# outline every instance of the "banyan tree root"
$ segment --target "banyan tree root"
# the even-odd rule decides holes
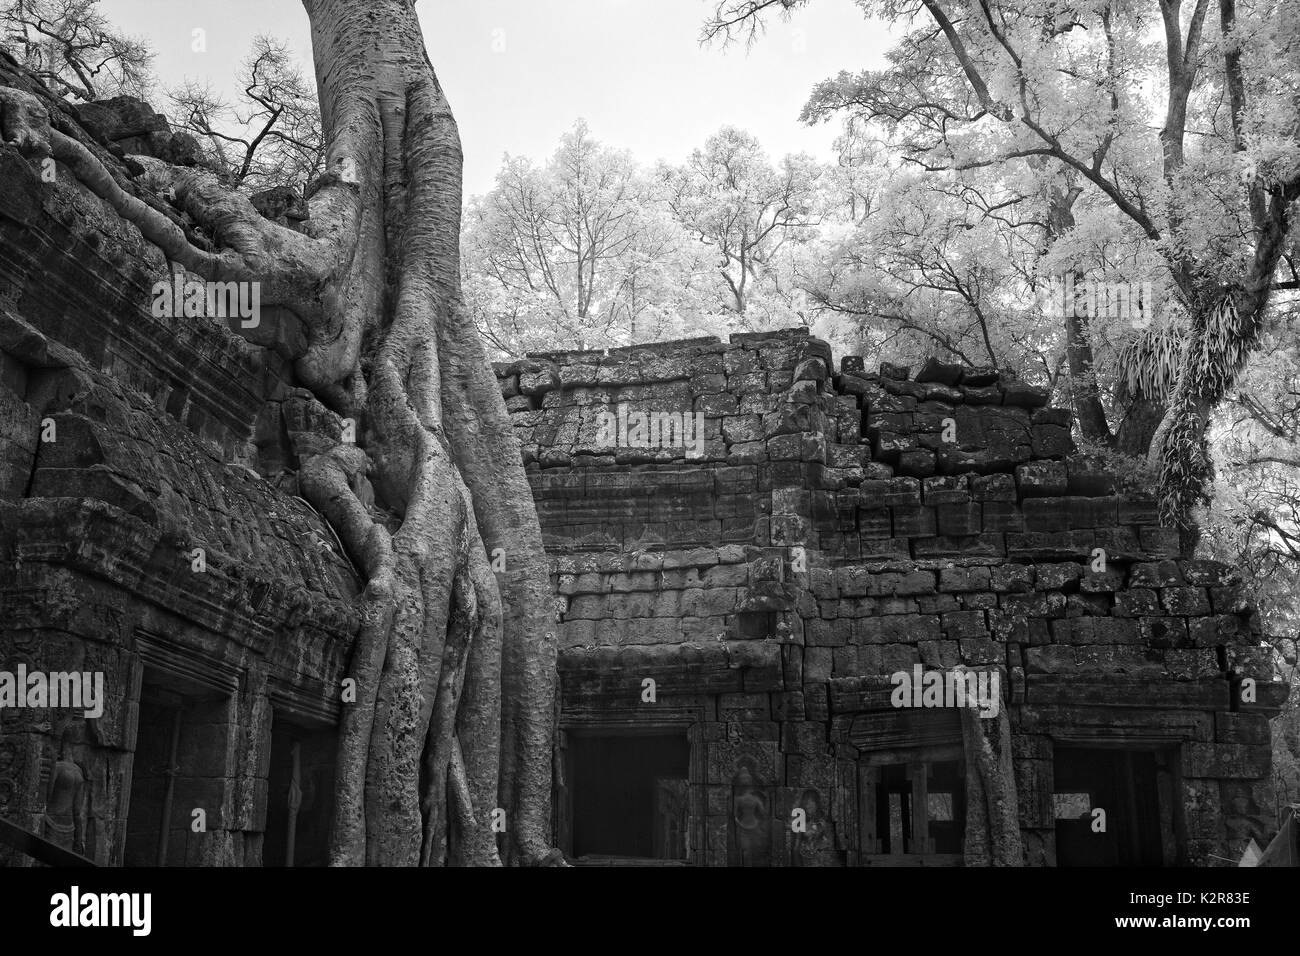
[[[1012,759],[1010,726],[1005,707],[999,706],[996,716],[981,717],[978,708],[960,707],[966,772],[966,790],[967,812],[964,857],[967,866],[1023,866],[1024,860],[1019,820],[1017,789]]]
[[[331,861],[334,865],[557,863],[549,838],[556,652],[549,607],[550,581],[533,502],[495,376],[462,303],[459,272],[461,150],[455,121],[425,52],[413,0],[306,0],[327,141],[327,170],[302,233],[270,223],[208,171],[148,163],[147,177],[216,240],[217,253],[194,248],[178,225],[136,197],[84,144],[52,128],[41,100],[20,90],[0,88],[4,138],[35,160],[49,158],[134,225],[174,263],[207,280],[260,282],[261,301],[297,318],[307,331],[307,346],[294,360],[295,377],[325,406],[356,423],[355,444],[317,435],[299,449],[301,492],[328,521],[366,581],[359,607],[361,624],[348,675],[355,682],[356,702],[345,703],[340,730]],[[364,476],[373,488],[373,503],[357,493]]]

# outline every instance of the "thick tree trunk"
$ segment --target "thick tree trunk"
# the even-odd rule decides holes
[[[1131,401],[1125,410],[1116,435],[1116,447],[1122,454],[1136,458],[1147,458],[1154,435],[1165,413],[1165,406],[1161,402],[1145,398],[1139,398]]]
[[[555,643],[549,611],[549,576],[532,499],[494,374],[460,299],[461,150],[456,124],[427,57],[413,4],[404,0],[307,0],[331,167],[355,165],[360,193],[360,240],[351,263],[329,278],[324,297],[338,306],[337,337],[313,340],[312,386],[339,411],[358,417],[379,500],[404,517],[366,592],[368,628],[355,667],[361,699],[342,733],[336,863],[431,863],[496,861],[492,810],[504,808],[510,833],[506,857],[537,862],[548,856]],[[328,507],[342,489],[335,452],[325,452],[323,470],[337,475],[312,496]],[[374,521],[353,535],[358,550],[387,530]],[[505,564],[499,579],[490,572],[489,555],[499,553]]]
[[[1206,501],[1207,489],[1214,470],[1205,439],[1211,416],[1232,387],[1258,341],[1265,322],[1272,282],[1289,230],[1290,207],[1300,196],[1300,176],[1291,181],[1274,187],[1258,202],[1252,259],[1241,283],[1224,288],[1205,288],[1191,304],[1191,333],[1184,353],[1179,378],[1164,415],[1150,442],[1150,462],[1159,469],[1158,492],[1164,522],[1192,532],[1195,508]]]
[[[1196,507],[1205,501],[1213,467],[1205,438],[1211,415],[1236,382],[1239,373],[1257,343],[1263,327],[1275,273],[1289,235],[1291,207],[1300,197],[1300,175],[1293,171],[1286,179],[1271,181],[1255,176],[1246,183],[1246,203],[1252,226],[1253,254],[1240,282],[1224,288],[1192,288],[1193,269],[1186,265],[1174,271],[1191,298],[1192,327],[1179,378],[1165,414],[1151,440],[1150,460],[1159,467],[1158,490],[1163,520],[1182,529],[1185,547],[1194,546],[1197,536],[1193,518]],[[1228,93],[1235,152],[1245,153],[1248,147],[1245,130],[1246,96],[1234,0],[1219,0],[1221,34],[1227,39],[1223,46],[1225,88]],[[1208,3],[1198,0],[1188,44],[1190,54]],[[1166,9],[1166,30],[1177,23]]]

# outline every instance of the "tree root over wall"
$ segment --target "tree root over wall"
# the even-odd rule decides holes
[[[132,223],[175,264],[207,280],[260,282],[262,303],[293,314],[308,332],[306,348],[294,358],[296,382],[333,413],[356,423],[355,444],[317,435],[299,448],[301,492],[330,523],[366,582],[360,605],[362,623],[350,668],[357,700],[343,705],[331,863],[428,865],[554,862],[549,833],[556,655],[548,569],[531,494],[495,376],[460,298],[461,149],[455,121],[427,57],[412,0],[306,0],[328,146],[326,173],[301,234],[263,219],[243,196],[227,189],[210,172],[147,162],[149,183],[174,195],[174,203],[216,239],[218,253],[196,249],[177,225],[144,202],[87,145],[51,127],[47,107],[32,93],[0,87],[4,138],[38,163],[52,156],[60,168]],[[504,810],[507,832],[501,846],[491,826]],[[499,551],[506,570],[494,575],[489,557]]]
[[[976,707],[960,707],[966,772],[966,799],[967,809],[964,848],[966,866],[1023,866],[1024,860],[1018,813],[1018,798],[1012,758],[1010,726],[1005,707],[1000,705],[996,717],[981,718]]]

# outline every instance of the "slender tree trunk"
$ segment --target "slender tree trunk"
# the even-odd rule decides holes
[[[1081,434],[1085,440],[1106,446],[1112,446],[1115,440],[1108,423],[1096,375],[1093,349],[1087,326],[1078,314],[1073,301],[1067,301],[1063,292],[1062,301],[1071,397]],[[1050,181],[1042,190],[1042,198],[1046,206],[1046,222],[1040,255],[1046,255],[1053,245],[1076,225],[1072,207],[1084,190],[1067,174],[1064,184]],[[1042,175],[1047,168],[1046,157],[1033,157],[1028,164]]]
[[[1071,302],[1065,302],[1066,349],[1070,375],[1071,394],[1081,434],[1088,441],[1108,446],[1113,445],[1114,441],[1101,400],[1094,364],[1094,355],[1086,324]]]

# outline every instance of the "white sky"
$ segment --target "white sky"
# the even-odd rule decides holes
[[[424,0],[418,5],[429,53],[457,117],[465,150],[465,188],[468,195],[488,191],[505,152],[544,159],[578,117],[585,118],[598,141],[631,150],[640,162],[679,161],[725,123],[754,132],[772,156],[805,150],[828,160],[837,124],[805,128],[796,119],[814,84],[841,71],[881,67],[889,38],[883,27],[866,19],[852,0],[816,0],[786,23],[773,16],[767,33],[752,50],[700,46],[697,39],[711,0]],[[225,91],[254,34],[268,33],[289,41],[311,74],[308,19],[296,0],[102,0],[101,10],[125,31],[148,39],[158,55],[154,66],[163,85],[174,85],[187,75]],[[191,51],[192,30],[206,30],[206,53]]]

